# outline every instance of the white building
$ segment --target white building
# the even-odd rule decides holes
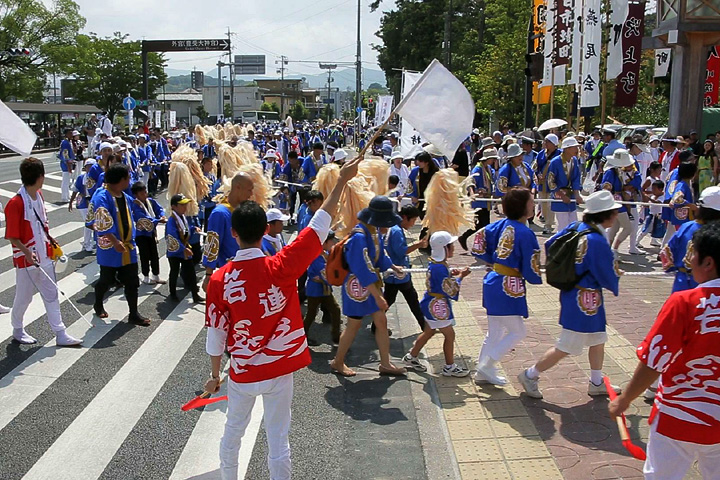
[[[263,102],[261,90],[258,86],[234,86],[234,118],[238,118],[242,116],[242,112],[247,111],[259,111]],[[223,112],[218,112],[218,86],[204,86],[202,92],[202,102],[211,117]],[[228,84],[223,87],[223,105],[231,103],[230,96],[230,88]]]

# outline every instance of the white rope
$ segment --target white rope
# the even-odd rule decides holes
[[[302,184],[294,183],[286,181],[274,179],[273,181],[277,183],[279,183],[287,185],[303,187],[311,187],[311,184]]]
[[[623,272],[622,276],[668,276],[673,274],[669,272],[659,271],[653,271],[649,272]],[[405,273],[427,273],[427,268],[412,268],[408,269],[406,268],[402,270]],[[470,266],[469,268],[471,271],[484,270],[488,271],[492,269],[490,266],[481,265],[483,266]],[[541,273],[545,273],[545,269],[541,269]],[[388,271],[391,273],[393,271]]]
[[[659,203],[639,202],[617,201],[615,202],[623,205],[655,207],[660,206],[667,208],[671,207],[667,204]],[[502,202],[502,198],[481,198],[479,197],[474,199],[466,198],[462,198],[461,202],[465,203],[469,203],[475,201],[483,201],[495,203],[499,203]],[[555,199],[545,199],[535,198],[534,201],[536,203],[566,203],[561,200]],[[577,203],[574,199],[569,203]]]

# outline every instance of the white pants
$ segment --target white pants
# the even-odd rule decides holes
[[[627,212],[619,213],[616,221],[608,232],[608,239],[612,249],[616,249],[615,244],[619,245],[630,236],[632,229],[630,220]]]
[[[82,161],[77,161],[76,159],[75,163],[75,167],[73,171],[70,176],[71,184],[71,188],[74,188],[74,185],[76,180],[79,173],[78,172],[82,170],[84,162]]]
[[[572,211],[570,212],[554,212],[555,217],[557,221],[557,228],[558,232],[559,232],[572,223],[577,221],[577,211]]]
[[[221,476],[222,480],[238,480],[238,458],[242,439],[250,420],[256,397],[262,396],[264,413],[263,419],[268,443],[268,463],[271,480],[286,480],[291,478],[291,465],[289,441],[288,437],[291,419],[291,404],[293,393],[293,374],[289,374],[272,379],[253,383],[238,383],[230,381],[228,385],[228,407],[226,424],[220,447]]]
[[[84,227],[84,233],[82,245],[84,249],[88,250],[93,248],[94,246],[93,230]],[[86,219],[88,209],[76,209],[81,214],[83,223]]]
[[[70,194],[70,190],[71,176],[70,172],[62,172],[61,195],[61,201],[66,202],[69,200]]]
[[[29,268],[16,268],[16,291],[11,313],[11,321],[13,328],[23,328],[23,318],[35,292],[39,292],[46,309],[48,322],[54,332],[64,331],[65,327],[62,321],[57,287],[36,267]],[[47,260],[40,266],[51,278],[55,278],[53,261]]]
[[[479,365],[483,356],[488,356],[495,361],[500,361],[502,357],[506,354],[526,336],[526,329],[524,321],[520,315],[502,316],[496,316],[488,315],[488,329],[478,360]]]
[[[552,230],[554,222],[555,212],[552,211],[550,207],[551,204],[548,202],[541,202],[541,211],[544,218],[544,228],[548,230]],[[538,195],[540,199],[549,199],[551,195],[547,192],[539,192]]]
[[[660,434],[656,430],[658,421],[656,420],[651,427],[647,447],[647,456],[643,471],[646,480],[682,480],[694,462],[698,460],[698,467],[704,480],[715,480],[720,479],[720,445],[707,445],[697,444],[675,440]]]
[[[631,234],[630,232],[629,242],[630,246],[629,247],[630,251],[632,252],[637,250],[637,240],[639,225],[639,221],[637,208],[630,209],[630,214],[634,217],[630,220]]]

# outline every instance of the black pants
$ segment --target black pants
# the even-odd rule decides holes
[[[211,206],[209,207],[205,207],[203,222],[203,232],[207,232],[209,216],[215,208],[215,206]]]
[[[421,331],[424,329],[425,321],[420,307],[418,294],[411,281],[402,283],[397,284],[391,283],[385,283],[383,295],[389,306],[392,306],[396,300],[398,292],[402,293],[409,307],[419,326]]]
[[[151,236],[138,236],[136,238],[136,242],[139,252],[141,268],[141,272],[145,277],[149,276],[151,266],[153,275],[159,275],[159,258],[156,240]]]
[[[169,290],[171,295],[176,295],[178,275],[179,273],[182,278],[183,282],[186,289],[191,291],[194,295],[198,293],[199,288],[197,283],[197,279],[192,258],[184,259],[177,257],[168,257],[170,268],[168,283],[169,281]]]
[[[203,254],[203,250],[201,245],[199,241],[198,243],[194,243],[190,245],[191,248],[193,252],[193,256],[192,259],[193,265],[197,265],[201,262]]]
[[[463,233],[462,237],[467,238],[486,226],[490,223],[490,213],[489,209],[480,209],[475,212],[475,224],[474,228],[470,229]]]
[[[95,298],[94,309],[96,313],[100,313],[104,311],[103,302],[104,297],[110,287],[115,284],[116,278],[124,287],[124,293],[129,307],[130,317],[138,316],[138,292],[139,284],[137,263],[132,263],[122,267],[116,267],[100,266],[100,275],[99,279],[95,285]]]

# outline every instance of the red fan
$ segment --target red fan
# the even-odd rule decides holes
[[[200,395],[191,400],[185,404],[181,407],[182,411],[187,411],[209,405],[218,402],[223,401],[228,399],[227,395],[222,396],[213,398],[208,398],[212,393],[205,391]],[[226,377],[220,381],[220,384],[224,383]]]
[[[631,442],[630,435],[626,423],[626,419],[624,413],[620,416],[616,417],[616,421],[623,445],[628,452],[635,458],[641,460],[646,460],[646,454],[644,450]],[[611,401],[615,399],[617,395],[610,382],[609,376],[604,377],[604,381],[609,397]]]

